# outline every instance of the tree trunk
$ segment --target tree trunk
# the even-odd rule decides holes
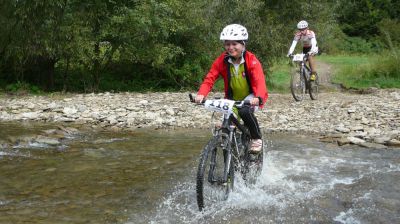
[[[97,92],[99,88],[100,79],[99,74],[100,76],[100,42],[98,39],[98,38],[100,34],[100,20],[101,19],[97,18],[94,25],[93,30],[94,40],[95,38],[96,42],[94,46],[94,50],[93,71],[93,90]]]
[[[31,76],[36,77],[36,83],[40,85],[44,90],[49,91],[53,90],[55,88],[54,87],[55,65],[57,61],[57,60],[51,57],[41,56],[37,58],[36,57],[36,62],[31,66],[36,66],[33,68],[31,68],[31,72],[32,72]]]
[[[69,70],[70,62],[70,57],[67,57],[66,66],[65,70],[63,74],[63,88],[62,92],[65,93],[67,90],[67,78]]]
[[[93,64],[94,64],[93,73],[93,88],[95,92],[97,92],[99,88],[100,78],[99,79],[100,63],[99,59],[100,57],[100,49],[99,42],[96,42],[95,47],[94,45],[94,50],[95,56]]]

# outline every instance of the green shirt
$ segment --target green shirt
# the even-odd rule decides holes
[[[230,86],[232,89],[233,96],[233,100],[237,100],[238,101],[242,100],[250,94],[250,88],[247,81],[245,74],[244,64],[244,60],[242,60],[242,62],[239,66],[236,73],[235,65],[231,64],[230,65],[230,74],[231,72]]]

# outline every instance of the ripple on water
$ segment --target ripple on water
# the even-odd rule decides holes
[[[335,221],[341,223],[387,222],[400,221],[397,208],[400,204],[400,196],[390,200],[380,200],[370,196],[376,194],[386,197],[384,192],[380,192],[380,188],[390,182],[399,185],[399,166],[390,161],[377,159],[376,155],[370,156],[370,151],[356,147],[345,151],[339,148],[324,150],[319,142],[315,147],[308,147],[306,143],[289,144],[278,140],[277,147],[270,143],[270,149],[265,156],[263,171],[256,184],[249,186],[239,179],[235,184],[235,190],[230,195],[228,200],[216,203],[209,207],[203,212],[198,212],[195,196],[194,181],[189,180],[182,184],[175,186],[174,190],[163,199],[153,215],[149,213],[147,219],[152,223],[223,223],[234,220],[239,223],[248,223],[255,222],[270,223],[323,222],[331,223]],[[379,206],[389,207],[389,213],[386,207],[386,217],[379,217]],[[395,162],[400,156],[398,152],[392,152],[392,158]],[[376,217],[369,217],[373,209]],[[382,176],[387,176],[386,180],[382,180]],[[371,184],[371,180],[376,182]]]
[[[349,146],[340,148],[293,135],[272,136],[266,143],[268,151],[265,156],[263,171],[256,184],[247,186],[239,177],[234,190],[227,201],[220,201],[210,206],[201,214],[197,209],[195,187],[195,174],[200,150],[209,137],[209,133],[194,130],[162,132],[151,130],[133,133],[82,133],[82,137],[65,141],[68,148],[64,150],[25,148],[4,148],[0,150],[0,171],[1,175],[0,200],[1,209],[9,211],[0,215],[0,223],[13,218],[17,222],[44,222],[53,223],[62,222],[85,223],[91,221],[95,223],[121,223],[130,217],[131,223],[326,223],[342,222],[381,223],[399,223],[400,191],[400,150],[373,150]],[[14,129],[15,136],[26,132],[26,128]],[[33,128],[28,132],[37,133]],[[97,138],[102,140],[94,143]]]

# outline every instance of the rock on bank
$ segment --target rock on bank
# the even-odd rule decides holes
[[[314,101],[308,99],[296,103],[289,94],[271,94],[265,108],[257,113],[257,117],[261,125],[263,132],[279,132],[310,133],[320,135],[321,141],[336,142],[340,145],[351,143],[367,147],[382,148],[389,146],[400,147],[400,89],[392,90],[378,90],[368,94],[357,94],[333,92],[329,93],[321,93],[318,100]],[[173,93],[169,92],[155,93],[107,93],[47,96],[32,96],[14,97],[4,95],[0,97],[0,121],[27,121],[52,122],[70,122],[119,129],[134,129],[144,127],[167,128],[208,128],[210,124],[210,112],[189,102],[188,93]],[[209,96],[217,95],[222,96],[223,94],[217,93]]]

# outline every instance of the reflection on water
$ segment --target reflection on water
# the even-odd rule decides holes
[[[327,145],[302,136],[276,135],[268,136],[267,152],[263,172],[256,185],[247,186],[239,180],[234,191],[227,201],[222,201],[208,208],[202,213],[198,212],[195,197],[195,173],[200,150],[209,137],[209,132],[202,130],[176,130],[172,131],[150,130],[143,130],[121,133],[90,131],[85,130],[56,146],[47,145],[11,148],[10,146],[0,149],[0,223],[17,223],[22,222],[45,223],[297,223],[400,223],[400,149],[376,150],[354,147],[339,148],[334,145]],[[40,134],[42,130],[51,129],[52,125],[8,124],[0,124],[0,143],[7,142],[10,137]]]
[[[0,222],[4,223],[28,221],[35,222],[58,223],[62,222],[73,223],[125,222],[132,213],[145,213],[150,209],[157,206],[158,201],[170,188],[178,180],[187,175],[187,171],[192,169],[194,162],[197,158],[197,154],[208,133],[203,131],[162,131],[140,130],[136,132],[124,133],[100,132],[83,132],[74,139],[70,139],[63,151],[55,147],[9,148],[0,150]],[[10,135],[17,136],[23,136],[39,134],[41,130],[54,128],[44,126],[38,127],[11,125],[7,126],[3,124],[0,129],[9,131],[1,131],[1,139],[7,139]]]

